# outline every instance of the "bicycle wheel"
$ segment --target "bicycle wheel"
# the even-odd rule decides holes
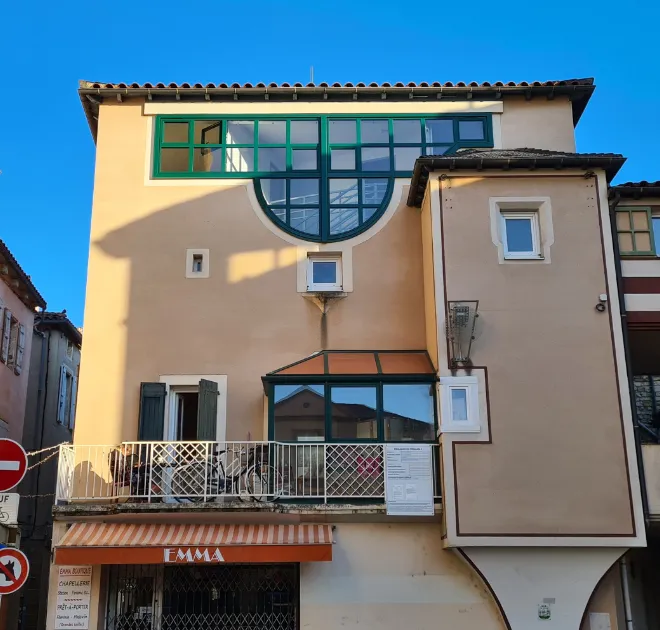
[[[202,462],[195,462],[175,468],[170,479],[170,493],[175,500],[179,501],[202,502],[207,498],[208,492],[208,488],[211,478],[211,471],[206,463]]]
[[[254,501],[263,502],[273,501],[280,497],[283,485],[283,479],[281,473],[272,466],[265,464],[260,464],[250,468],[245,475],[245,484],[249,495]]]

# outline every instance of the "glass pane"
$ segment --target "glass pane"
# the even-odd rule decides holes
[[[319,205],[319,179],[292,179],[290,182],[290,200],[291,204],[304,205]]]
[[[334,205],[339,204],[358,204],[358,194],[357,179],[329,179],[330,203]]]
[[[193,156],[193,171],[198,172],[222,172],[222,148],[195,148]]]
[[[507,251],[520,253],[529,252],[533,252],[534,248],[533,244],[532,227],[532,221],[528,218],[505,218]]]
[[[660,248],[660,216],[652,218],[652,222],[654,238],[656,256]]]
[[[337,280],[337,263],[329,261],[312,261],[312,268],[313,284],[336,284]]]
[[[286,148],[259,148],[259,154],[258,169],[262,172],[281,172],[286,170]]]
[[[421,124],[420,120],[393,120],[393,135],[395,143],[421,143]]]
[[[221,144],[221,121],[202,120],[202,121],[194,121],[194,144]]]
[[[363,222],[365,222],[369,220],[379,209],[380,208],[371,207],[369,208],[365,207],[362,211],[363,218]]]
[[[452,422],[467,422],[468,420],[467,395],[468,393],[466,388],[451,388],[450,391],[451,398],[452,418],[451,417]]]
[[[448,146],[427,146],[426,153],[428,155],[443,155],[448,151],[450,147]]]
[[[323,385],[288,385],[275,385],[273,394],[274,410],[274,440],[287,442],[300,440],[304,442],[304,438],[318,438],[321,442],[325,437],[325,398]]]
[[[176,143],[174,142],[184,143],[188,142],[188,122],[163,122],[163,142],[168,143]]]
[[[632,252],[633,250],[632,233],[619,233],[619,247],[621,252]]]
[[[317,144],[319,140],[318,121],[299,121],[295,120],[290,122],[290,142],[293,144]]]
[[[308,234],[317,235],[319,234],[319,208],[302,208],[292,207],[290,211],[290,226],[294,229]]]
[[[433,440],[435,436],[435,419],[433,393],[433,386],[429,384],[401,384],[394,385],[384,384],[383,389],[383,416],[385,431],[385,439],[389,441],[418,441]]]
[[[329,140],[331,144],[355,144],[357,139],[356,130],[356,120],[331,120],[329,123]]]
[[[373,143],[388,144],[389,142],[389,128],[387,120],[361,120],[361,144],[368,144]]]
[[[459,137],[463,140],[484,140],[484,126],[482,121],[467,121],[461,120],[459,123]]]
[[[446,120],[427,120],[425,129],[426,135],[426,143],[453,142],[454,138],[453,125],[453,120]]]
[[[189,159],[189,148],[162,148],[160,151],[160,172],[184,172],[188,171],[189,167],[188,163]]]
[[[331,431],[333,439],[350,441],[358,439],[377,439],[378,435],[376,407],[376,387],[331,387],[331,419],[332,427]]]
[[[373,179],[367,178],[362,180],[362,204],[372,204],[376,205],[380,204],[383,200],[387,190],[388,180],[386,179]]]
[[[357,208],[345,208],[339,207],[330,209],[330,233],[333,235],[339,234],[350,231],[357,228],[359,225],[359,216]]]
[[[267,204],[272,205],[282,205],[286,203],[286,179],[260,179],[261,190]]]
[[[634,230],[649,230],[648,221],[648,216],[646,211],[641,212],[635,211],[637,212],[632,212],[632,223]]]
[[[651,252],[651,241],[649,232],[636,232],[634,235],[635,247],[635,251],[642,252]]]
[[[620,230],[631,230],[630,217],[629,212],[616,212],[617,228]]]
[[[318,168],[317,155],[317,150],[313,149],[308,150],[294,149],[292,152],[292,166],[293,170],[315,170]]]
[[[260,145],[265,144],[286,144],[286,121],[266,121],[260,120],[259,122],[258,141]]]
[[[281,221],[286,224],[286,208],[278,207],[273,207],[275,208],[271,208],[271,212]]]
[[[362,160],[362,171],[390,171],[390,148],[362,148],[361,152]]]
[[[331,168],[335,170],[355,170],[356,166],[355,153],[355,149],[331,149]]]
[[[396,147],[394,150],[394,155],[395,171],[411,171],[413,170],[416,159],[420,157],[422,153],[421,147]]]
[[[227,121],[226,140],[227,144],[254,144],[254,125],[253,121]]]
[[[227,172],[249,172],[254,170],[254,149],[250,148],[242,148],[228,147],[226,150],[226,168]]]

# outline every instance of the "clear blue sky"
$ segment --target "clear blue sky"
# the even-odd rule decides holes
[[[459,3],[420,3],[365,0],[196,1],[104,0],[97,2],[21,2],[9,0],[3,4],[0,31],[0,234],[46,299],[50,310],[66,309],[75,324],[82,325],[95,150],[76,92],[78,79],[114,82],[284,82],[309,81],[309,65],[314,65],[315,81],[530,81],[595,76],[598,88],[577,128],[578,150],[622,152],[629,159],[616,181],[660,178],[660,33],[657,29],[660,5],[656,0],[590,3],[562,0],[552,2],[512,0],[504,4],[481,0]]]

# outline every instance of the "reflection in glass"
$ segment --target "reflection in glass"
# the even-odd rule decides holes
[[[516,252],[521,253],[533,251],[532,221],[528,218],[505,218],[506,231],[507,249],[510,252]]]
[[[286,144],[286,121],[276,121],[270,120],[266,121],[260,120],[259,122],[258,141],[260,145],[269,144]]]
[[[226,152],[226,172],[249,172],[254,170],[254,148],[245,148],[227,147]]]
[[[426,142],[430,143],[453,142],[454,138],[453,125],[453,120],[427,120],[425,129],[426,133]]]
[[[357,140],[356,129],[356,120],[329,120],[329,140],[331,144],[355,144]]]
[[[364,207],[362,211],[363,218],[362,216],[363,222],[369,221],[368,220],[380,209],[377,207]]]
[[[330,203],[333,204],[358,204],[358,194],[357,179],[329,179]]]
[[[234,120],[232,121],[227,121],[226,138],[227,144],[254,144],[254,121],[242,121]]]
[[[306,121],[292,120],[290,123],[290,142],[293,144],[317,144],[319,138],[318,121]]]
[[[355,170],[356,165],[355,154],[355,149],[331,149],[331,169],[336,170]]]
[[[394,150],[395,171],[412,171],[414,167],[414,164],[417,158],[420,157],[422,152],[421,147],[396,147]]]
[[[314,284],[337,284],[337,263],[329,261],[312,261],[312,280]]]
[[[471,121],[459,120],[459,136],[461,140],[484,140],[484,126],[482,121]]]
[[[290,179],[290,192],[291,204],[304,205],[317,205],[319,202],[319,179]]]
[[[183,172],[188,171],[189,149],[187,148],[162,148],[160,152],[160,170],[163,172]]]
[[[193,171],[198,172],[218,172],[222,171],[222,148],[195,148],[193,158]]]
[[[286,223],[286,208],[280,207],[273,207],[275,208],[271,208],[271,210],[276,217],[281,221],[285,223]]]
[[[660,217],[653,216],[652,219],[652,224],[654,236],[655,248],[656,256],[660,250]]]
[[[323,385],[275,385],[273,394],[274,406],[274,440],[283,442],[298,441],[322,441],[325,437],[325,398]]]
[[[377,405],[376,387],[331,387],[331,431],[333,439],[350,441],[362,439],[378,439],[376,404]]]
[[[372,178],[365,178],[361,180],[362,182],[362,204],[368,204],[379,205],[383,200],[387,191],[388,180],[383,178],[376,179]]]
[[[361,144],[379,144],[389,144],[389,129],[387,120],[361,120]]]
[[[426,153],[428,155],[443,155],[447,152],[450,147],[448,146],[427,146]]]
[[[188,143],[188,122],[163,122],[163,143]]]
[[[319,208],[304,208],[292,207],[290,211],[290,227],[301,232],[308,234],[315,235],[319,235]]]
[[[359,217],[358,208],[332,207],[330,210],[330,231],[331,235],[340,234],[357,228],[359,224]]]
[[[467,397],[468,393],[466,388],[457,388],[455,387],[450,390],[451,394],[452,422],[468,422],[468,416]]]
[[[385,147],[382,148],[378,147],[365,147],[361,149],[362,163],[362,171],[390,171],[390,149]]]
[[[391,441],[426,441],[435,439],[435,420],[433,390],[433,384],[383,384],[383,419],[385,427],[385,439]]]
[[[317,159],[317,150],[313,149],[306,150],[304,149],[292,149],[292,170],[315,170],[318,168]]]
[[[258,167],[260,172],[281,172],[286,170],[286,148],[259,148],[259,160]]]
[[[205,120],[194,121],[194,144],[220,144],[221,140],[221,121]]]
[[[421,143],[421,124],[419,120],[393,120],[393,135],[394,143]]]
[[[262,192],[267,204],[272,205],[282,205],[286,203],[286,179],[262,179],[260,182]]]

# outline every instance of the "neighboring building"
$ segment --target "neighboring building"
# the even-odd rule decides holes
[[[75,407],[82,335],[68,318],[65,312],[42,312],[36,314],[33,332],[25,423],[22,443],[29,452],[40,452],[31,463],[44,462],[28,472],[20,487],[23,498],[20,505],[21,547],[28,557],[31,568],[30,578],[21,592],[21,609],[20,630],[44,630],[46,622],[46,607],[39,604],[47,600],[48,588],[48,577],[52,540],[52,512],[57,476],[57,459],[49,448],[72,441],[75,418]]]
[[[36,308],[45,309],[46,302],[37,290],[30,278],[21,267],[4,242],[0,241],[0,438],[9,438],[20,443],[22,442],[32,347],[32,330]],[[0,630],[16,627],[18,616],[18,593],[8,596],[3,596],[0,608]],[[20,546],[20,536],[17,526],[5,526],[0,522],[0,543]],[[0,521],[4,520],[2,516],[5,512],[0,511]]]
[[[616,154],[576,153],[574,129],[595,87],[591,78],[547,83],[344,85],[155,85],[82,83],[79,92],[97,147],[84,343],[74,444],[60,453],[47,628],[56,628],[58,571],[62,565],[93,566],[88,629],[216,627],[499,630],[624,628],[629,607],[623,598],[619,557],[646,544],[645,528],[607,189],[625,158]],[[418,457],[408,467],[396,447]]]

